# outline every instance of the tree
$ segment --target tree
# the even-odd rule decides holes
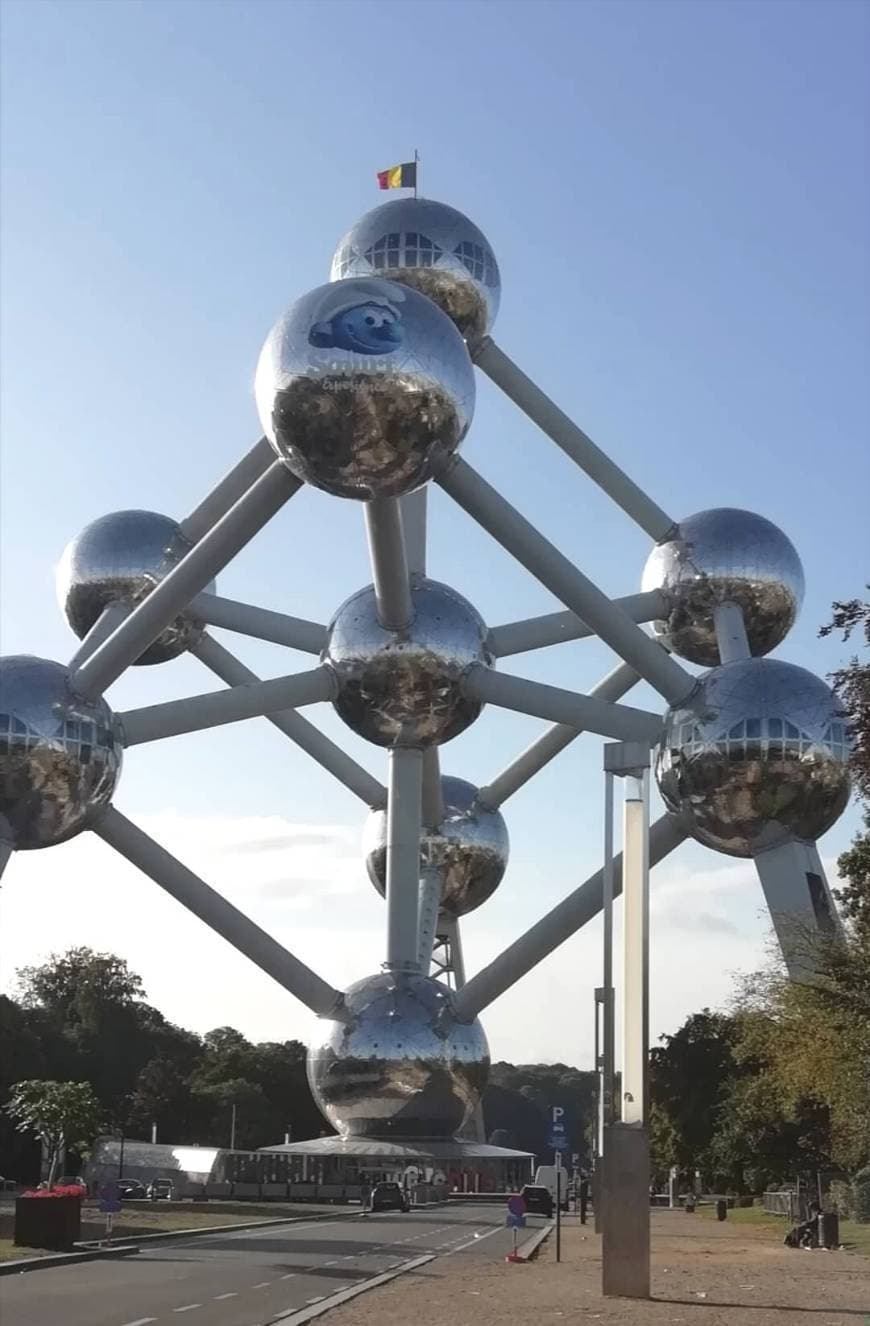
[[[691,1174],[696,1168],[709,1173],[716,1167],[711,1145],[717,1129],[729,1083],[735,1072],[733,1049],[735,1030],[733,1019],[729,1015],[705,1009],[688,1018],[675,1034],[661,1037],[662,1044],[652,1049],[650,1055],[650,1094],[657,1125],[651,1131],[652,1164],[657,1173],[664,1173],[673,1165]]]
[[[145,996],[140,976],[132,972],[124,960],[112,954],[96,953],[87,947],[72,948],[62,955],[54,954],[42,966],[21,968],[17,974],[20,1002],[27,1008],[39,1007],[63,1016],[66,1022],[88,1021],[96,1005],[128,1006]]]
[[[48,1161],[48,1182],[50,1186],[56,1181],[59,1167],[68,1147],[80,1152],[90,1146],[100,1129],[100,1105],[89,1083],[46,1081],[32,1079],[16,1083],[6,1109],[17,1122],[18,1131],[34,1133],[44,1145]]]

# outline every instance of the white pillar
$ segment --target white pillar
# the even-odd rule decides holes
[[[649,1004],[649,873],[648,838],[649,772],[647,768],[640,776],[628,775],[625,779],[623,838],[623,972],[622,1027],[622,1123],[642,1125],[646,1122],[646,1098]]]

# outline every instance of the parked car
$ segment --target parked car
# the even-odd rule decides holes
[[[145,1200],[148,1194],[144,1184],[136,1180],[126,1179],[122,1179],[117,1182],[118,1195],[121,1201],[130,1200]]]
[[[554,1203],[552,1194],[546,1186],[527,1185],[522,1188],[521,1195],[525,1201],[527,1213],[543,1215],[549,1219],[553,1218],[554,1210]]]
[[[147,1191],[147,1196],[151,1201],[160,1200],[175,1200],[175,1192],[174,1187],[171,1181],[156,1179],[149,1184]]]
[[[372,1191],[370,1205],[372,1211],[396,1210],[407,1213],[410,1209],[410,1201],[406,1192],[397,1182],[383,1182],[375,1185]]]

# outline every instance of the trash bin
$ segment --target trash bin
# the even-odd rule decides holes
[[[716,1202],[716,1215],[717,1221],[725,1221],[727,1217],[727,1201],[724,1199],[718,1199]]]
[[[828,1249],[840,1247],[839,1230],[839,1217],[837,1212],[825,1212],[818,1215],[818,1240],[819,1246]]]
[[[686,1213],[694,1213],[695,1209],[695,1199],[694,1195],[686,1196],[684,1203],[684,1209]]]

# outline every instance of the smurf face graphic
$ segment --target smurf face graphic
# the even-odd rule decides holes
[[[314,322],[309,333],[309,344],[319,348],[334,348],[364,355],[383,355],[397,348],[404,341],[401,313],[396,304],[403,293],[390,291],[390,297],[374,292],[369,297],[360,299],[358,290],[356,299],[349,303],[346,298],[338,305],[322,311],[329,315]]]

